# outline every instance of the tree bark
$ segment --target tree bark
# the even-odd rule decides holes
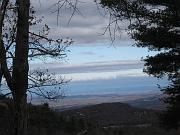
[[[1,61],[0,63],[0,88],[1,90],[2,80],[2,76],[3,76],[1,68]]]
[[[14,131],[15,133],[13,134],[18,135],[27,135],[27,112],[28,114],[27,109],[27,101],[26,94],[21,95],[17,94],[14,96],[15,112],[15,129],[14,127],[15,131]],[[24,89],[20,89],[18,90],[22,90]]]
[[[3,38],[2,33],[3,33],[2,28],[3,30],[3,25],[6,9],[9,2],[9,0],[3,0],[0,7],[0,86],[1,88],[1,84],[3,75],[3,70],[5,73],[5,77],[8,77],[7,81],[8,79],[9,81],[11,77],[9,73],[8,75],[9,71],[7,74],[7,67],[6,58],[6,54],[3,42]]]
[[[13,60],[13,67],[12,78],[13,88],[12,93],[13,91],[13,97],[15,105],[15,135],[27,135],[27,98],[26,94],[28,86],[28,73],[29,69],[28,60],[28,53],[29,47],[28,43],[29,37],[29,14],[30,0],[16,0],[17,7],[18,13],[17,29],[16,42],[15,53],[15,57]]]

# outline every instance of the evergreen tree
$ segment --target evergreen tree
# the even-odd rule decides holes
[[[118,23],[123,20],[129,21],[128,30],[129,34],[136,42],[136,47],[147,47],[151,51],[160,51],[157,55],[145,58],[145,67],[144,71],[150,75],[152,75],[156,77],[160,77],[167,76],[172,83],[172,84],[163,90],[166,95],[165,101],[168,105],[168,110],[164,116],[164,121],[165,119],[166,124],[170,124],[171,126],[175,127],[179,126],[180,118],[180,87],[179,89],[180,83],[180,0],[100,0],[100,4],[110,12],[111,21],[108,27],[115,26],[115,30],[119,30]],[[111,24],[115,23],[115,25]]]

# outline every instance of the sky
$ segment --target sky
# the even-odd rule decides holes
[[[83,44],[94,43],[104,43],[109,42],[109,35],[108,31],[104,36],[103,34],[109,22],[109,17],[105,10],[95,3],[94,0],[78,0],[78,2],[76,6],[78,10],[78,11],[74,13],[73,17],[71,18],[73,11],[74,10],[70,9],[67,3],[60,9],[59,14],[57,13],[58,6],[58,4],[56,4],[58,0],[31,0],[32,5],[34,8],[36,12],[36,16],[43,19],[43,23],[41,24],[47,24],[50,26],[51,30],[50,35],[53,37],[72,38],[75,43],[76,44],[80,44],[85,43]],[[125,31],[123,31],[120,35],[122,41],[130,40]],[[127,22],[121,22],[120,25],[125,28]],[[74,6],[76,0],[70,0]],[[63,5],[61,4],[66,0],[61,0],[62,2],[61,1],[59,5]],[[39,25],[33,30],[38,30],[39,26]],[[57,19],[57,14],[58,14],[58,22]]]
[[[53,38],[71,38],[74,42],[68,49],[67,56],[65,59],[57,60],[51,59],[41,62],[37,60],[30,64],[31,69],[42,68],[47,68],[50,72],[63,76],[68,79],[71,79],[71,81],[66,88],[69,95],[94,94],[113,94],[137,92],[137,90],[140,92],[158,90],[157,85],[158,84],[166,85],[167,81],[157,79],[149,76],[143,72],[143,61],[140,60],[148,55],[153,56],[158,52],[149,52],[147,48],[138,48],[134,46],[135,41],[130,38],[125,30],[127,26],[127,22],[119,22],[119,24],[123,29],[120,34],[116,33],[116,40],[112,43],[108,30],[105,34],[104,32],[109,22],[109,17],[105,9],[102,8],[95,3],[94,0],[84,0],[78,1],[77,5],[78,11],[71,17],[73,11],[67,4],[66,7],[62,7],[58,15],[57,11],[58,7],[57,0],[32,0],[32,4],[36,12],[37,17],[43,19],[43,23],[39,25],[32,27],[31,30],[37,33],[40,27],[41,29],[43,24],[48,24],[51,29],[49,36]],[[71,0],[72,4],[75,4],[75,0]]]

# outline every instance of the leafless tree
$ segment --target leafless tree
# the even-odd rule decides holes
[[[10,92],[5,94],[12,94],[15,107],[15,135],[27,135],[27,92],[41,96],[50,99],[58,98],[62,95],[57,92],[62,88],[58,85],[66,83],[68,81],[61,77],[57,78],[57,76],[49,73],[48,70],[39,70],[29,71],[29,61],[38,58],[43,58],[47,57],[56,58],[62,58],[66,57],[66,52],[68,45],[72,44],[72,40],[68,39],[57,39],[49,38],[48,36],[50,29],[47,24],[43,26],[42,30],[36,31],[31,31],[30,26],[37,25],[43,21],[35,17],[35,12],[31,6],[30,8],[30,0],[16,0],[16,2],[8,0],[0,0],[0,7],[0,84],[3,77],[10,91]],[[54,5],[58,5],[57,11],[57,17],[60,12],[60,8],[66,3],[73,9],[72,16],[69,18],[71,19],[74,13],[77,11],[76,6],[76,2],[74,6],[71,1],[63,0],[65,2],[59,1]],[[56,86],[57,90],[46,89],[46,87]]]

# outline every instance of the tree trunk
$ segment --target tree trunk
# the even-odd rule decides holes
[[[28,53],[29,47],[28,43],[29,37],[29,14],[30,0],[16,0],[17,7],[18,11],[17,32],[16,38],[15,57],[13,60],[13,69],[12,76],[13,84],[12,89],[13,87],[12,93],[13,91],[13,97],[15,105],[15,135],[27,135],[27,98],[26,94],[28,86],[28,73],[29,69],[28,62]]]
[[[7,67],[7,65],[8,64],[4,63],[4,58],[6,61],[6,52],[4,52],[4,51],[3,36],[2,36],[4,19],[7,6],[9,2],[9,0],[4,0],[1,2],[0,11],[0,54],[1,52],[0,57],[0,88],[1,86],[2,79],[3,75],[3,70],[5,69],[6,71]],[[2,66],[5,65],[5,68]],[[10,80],[10,77],[8,74],[9,78]]]
[[[2,73],[1,66],[1,62],[0,65],[0,88],[1,90],[2,80]]]
[[[22,95],[18,95],[14,97],[15,111],[15,135],[27,135],[27,103],[26,103],[27,101],[26,94]]]

